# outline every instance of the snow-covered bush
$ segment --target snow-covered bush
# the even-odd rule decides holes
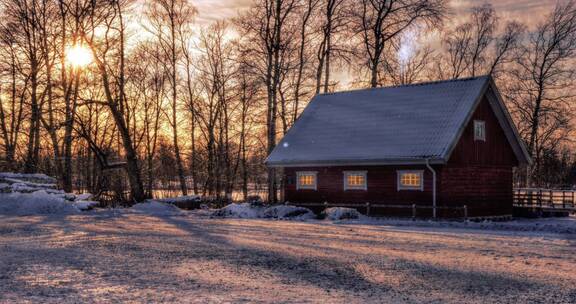
[[[287,205],[278,205],[272,206],[267,208],[262,211],[261,217],[266,218],[289,219],[312,219],[316,218],[315,214],[309,209],[302,207],[293,206]]]
[[[356,209],[340,207],[331,207],[333,208],[328,208],[324,211],[325,217],[331,220],[336,220],[357,219],[362,217],[362,216]]]
[[[212,214],[213,216],[222,217],[245,218],[258,218],[262,208],[254,206],[249,203],[244,203],[240,204],[232,203],[222,208],[217,210]]]
[[[248,203],[243,203],[239,204],[233,203],[215,211],[212,215],[218,217],[245,218],[264,218],[287,219],[312,219],[316,217],[312,211],[306,208],[286,205],[278,205],[267,207],[261,207],[256,204]]]

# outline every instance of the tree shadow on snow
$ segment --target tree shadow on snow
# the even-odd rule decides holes
[[[220,235],[213,233],[203,225],[192,223],[188,220],[175,217],[165,217],[164,220],[186,231],[193,237],[201,238],[204,242],[216,245],[220,251],[203,258],[259,269],[273,273],[289,282],[299,282],[305,284],[311,284],[319,288],[337,290],[348,292],[380,295],[385,294],[397,296],[409,300],[404,287],[410,287],[412,292],[419,289],[426,295],[427,289],[434,290],[441,290],[443,294],[487,297],[498,296],[504,296],[509,297],[525,295],[536,289],[549,291],[549,295],[562,292],[552,284],[545,284],[531,280],[511,277],[505,274],[476,271],[470,271],[445,267],[429,263],[418,262],[410,259],[381,257],[382,261],[375,262],[368,260],[353,260],[342,262],[329,257],[309,256],[303,257],[243,244],[239,245]],[[410,280],[416,278],[415,282],[406,281],[399,287],[395,284],[372,281],[354,267],[361,262],[373,263],[368,267],[373,267],[384,274]],[[305,245],[307,236],[303,235],[301,239],[303,252],[309,249],[319,247]],[[533,296],[543,300],[547,298],[547,292]],[[333,248],[319,248],[323,250],[333,251]]]

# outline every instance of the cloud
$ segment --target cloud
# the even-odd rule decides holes
[[[514,20],[522,22],[528,25],[532,25],[544,19],[553,9],[557,1],[561,3],[569,2],[566,0],[492,0],[488,1],[470,0],[452,0],[450,4],[454,11],[455,15],[464,14],[469,13],[472,7],[488,3],[492,4],[498,15],[505,21],[509,21]]]
[[[253,1],[254,0],[195,0],[194,4],[197,8],[199,12],[196,20],[198,24],[203,25],[207,25],[215,21],[228,18],[232,18],[238,15],[239,12],[250,7]]]

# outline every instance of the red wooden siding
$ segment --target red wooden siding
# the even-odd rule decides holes
[[[453,167],[447,166],[442,169],[439,181],[439,193],[438,200],[442,205],[455,206],[467,205],[470,210],[470,216],[507,215],[512,215],[512,168],[503,166],[469,166]]]
[[[447,165],[442,168],[438,186],[440,190],[438,200],[441,204],[452,205],[459,205],[466,204],[470,209],[472,215],[477,216],[500,215],[512,215],[512,167],[518,164],[516,157],[487,99],[483,98],[474,113],[471,120],[465,129],[460,140],[455,147]],[[485,120],[486,134],[486,141],[474,140],[474,120]]]
[[[423,166],[358,166],[354,167],[317,167],[295,168],[285,168],[285,176],[287,180],[293,182],[285,184],[285,200],[292,202],[312,202],[321,203],[325,202],[336,203],[356,203],[363,204],[367,202],[374,203],[399,204],[431,204],[432,200],[432,177],[430,172]],[[397,170],[424,170],[424,191],[416,190],[397,190]],[[344,191],[344,171],[367,171],[367,190],[348,190]],[[296,171],[317,171],[317,190],[296,190]]]
[[[466,127],[459,141],[452,152],[448,165],[461,165],[465,166],[474,165],[492,165],[515,166],[519,163],[488,101],[484,98],[482,99],[474,113],[469,123]],[[485,121],[486,135],[486,141],[474,140],[474,120],[481,120]]]

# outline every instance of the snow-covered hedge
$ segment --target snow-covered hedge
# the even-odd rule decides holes
[[[264,218],[287,219],[297,219],[302,220],[315,218],[314,212],[306,208],[286,205],[279,205],[267,207],[261,207],[261,206],[248,203],[243,203],[239,204],[233,203],[215,211],[212,215],[218,217],[245,218]]]
[[[264,209],[260,216],[264,218],[293,219],[291,218],[298,219],[312,219],[317,217],[311,210],[306,208],[287,205],[279,205],[273,206]]]
[[[322,213],[326,216],[325,217],[331,220],[337,220],[358,219],[362,217],[362,216],[356,209],[340,207],[331,207],[333,208],[328,208]]]

